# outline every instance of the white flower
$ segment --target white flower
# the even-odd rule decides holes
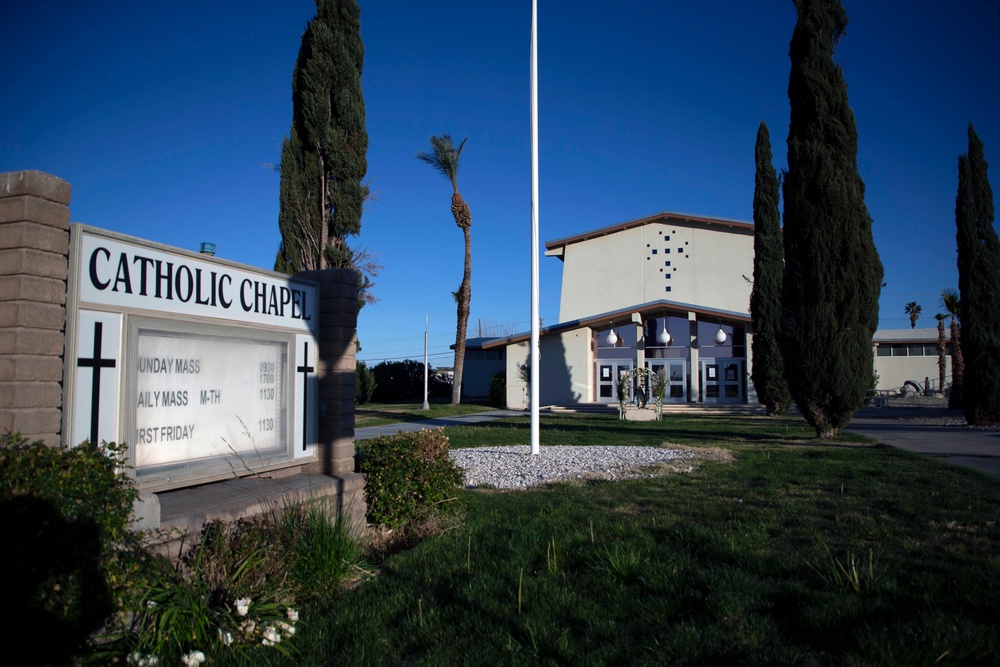
[[[158,657],[154,655],[145,656],[138,652],[134,652],[127,657],[127,663],[131,665],[135,665],[138,667],[156,667],[158,664]]]
[[[290,637],[294,635],[296,630],[294,626],[290,624],[283,621],[277,621],[275,624],[285,635]]]
[[[193,651],[182,656],[181,659],[185,666],[186,667],[197,667],[203,663],[206,659],[204,653],[200,651]]]
[[[250,604],[253,601],[249,598],[239,598],[234,603],[237,612],[239,616],[246,616],[248,612]]]
[[[281,636],[277,629],[272,625],[267,625],[264,629],[263,633],[265,640],[274,643],[279,643],[281,640]]]
[[[158,603],[154,600],[148,600],[146,603],[146,607],[150,609],[156,608],[157,604]]]
[[[299,621],[299,616],[298,611],[292,608],[288,608],[286,611],[286,614],[289,620],[293,623]]]
[[[219,640],[222,644],[228,646],[232,644],[234,640],[231,632],[219,628],[218,630]]]
[[[247,635],[253,634],[256,628],[256,625],[254,621],[250,619],[246,619],[240,626],[240,629]]]

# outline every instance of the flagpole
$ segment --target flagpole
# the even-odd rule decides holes
[[[429,410],[428,393],[428,347],[429,325],[429,314],[425,313],[425,325],[424,348],[424,397],[422,406],[422,410]]]
[[[537,101],[537,0],[532,0],[531,48],[530,59],[531,173],[531,315],[530,368],[530,450],[532,455],[540,454],[539,429],[539,389],[541,370],[539,360],[539,284],[538,249],[538,110]]]

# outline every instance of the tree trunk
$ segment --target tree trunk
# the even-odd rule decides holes
[[[319,156],[320,168],[320,188],[319,199],[320,209],[319,213],[320,225],[319,255],[317,259],[316,267],[320,270],[327,269],[326,262],[325,251],[329,239],[328,210],[328,185],[326,177],[325,165],[325,161],[317,145],[317,152]]]
[[[962,409],[963,405],[964,365],[964,358],[962,353],[961,344],[960,327],[956,319],[953,316],[951,324],[952,362],[952,386],[949,398],[949,409]]]
[[[471,235],[469,226],[465,226],[463,230],[465,241],[465,256],[463,280],[459,290],[457,313],[457,327],[452,400],[452,404],[459,404],[461,400],[467,330],[470,313],[471,291]]]
[[[944,323],[944,319],[938,319],[938,356],[939,378],[939,386],[938,391],[944,396],[946,377],[946,341]]]

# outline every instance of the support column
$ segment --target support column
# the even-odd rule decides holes
[[[640,313],[633,313],[631,318],[635,328],[636,342],[636,356],[635,361],[636,365],[636,369],[644,368],[645,364],[645,343],[644,345],[645,333],[644,324]]]
[[[690,386],[689,401],[696,403],[702,402],[703,398],[701,389],[698,326],[697,314],[693,312],[688,312],[689,330],[689,361]]]
[[[70,183],[36,170],[0,174],[0,432],[19,432],[30,441],[41,440],[53,447],[60,446],[66,289],[68,267]]]
[[[365,507],[363,491],[365,477],[355,472],[355,376],[356,370],[358,295],[358,276],[351,269],[331,269],[300,272],[297,276],[319,282],[319,348],[316,366],[318,382],[318,406],[317,461],[308,467],[306,471],[335,477],[340,480],[339,509],[355,527],[364,527]]]

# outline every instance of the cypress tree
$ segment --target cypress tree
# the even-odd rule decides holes
[[[963,385],[963,407],[967,422],[973,425],[1000,422],[1000,308],[996,302],[1000,291],[1000,241],[994,228],[994,201],[988,177],[983,145],[970,122],[968,130],[968,153],[959,157],[958,195],[956,202],[957,249],[960,299],[959,303],[962,345],[965,362]]]
[[[355,253],[347,243],[347,237],[360,233],[362,206],[368,195],[368,187],[360,182],[367,170],[366,154],[368,145],[361,80],[365,47],[360,36],[360,9],[354,0],[316,0],[317,12],[305,29],[294,72],[292,89],[293,117],[290,132],[282,146],[279,227],[282,237],[275,263],[275,270],[290,273],[302,270],[333,268],[358,268]],[[360,275],[363,289],[372,285],[366,275]]]
[[[785,268],[784,272],[782,340],[786,374],[793,399],[820,439],[834,437],[862,404],[873,382],[872,337],[878,322],[878,300],[884,271],[872,238],[872,222],[864,201],[864,185],[857,168],[857,133],[853,112],[848,104],[847,87],[841,68],[833,62],[833,52],[847,26],[847,15],[839,0],[795,0],[798,17],[790,45],[791,70],[788,91],[791,110],[788,140],[788,169],[783,183]]]
[[[780,347],[782,274],[783,270],[783,245],[781,235],[779,205],[779,185],[777,175],[772,163],[772,154],[768,126],[761,121],[757,134],[755,150],[756,170],[753,209],[754,231],[754,268],[750,307],[753,329],[751,378],[757,393],[759,402],[766,406],[767,415],[782,414],[787,410],[791,400]]]

